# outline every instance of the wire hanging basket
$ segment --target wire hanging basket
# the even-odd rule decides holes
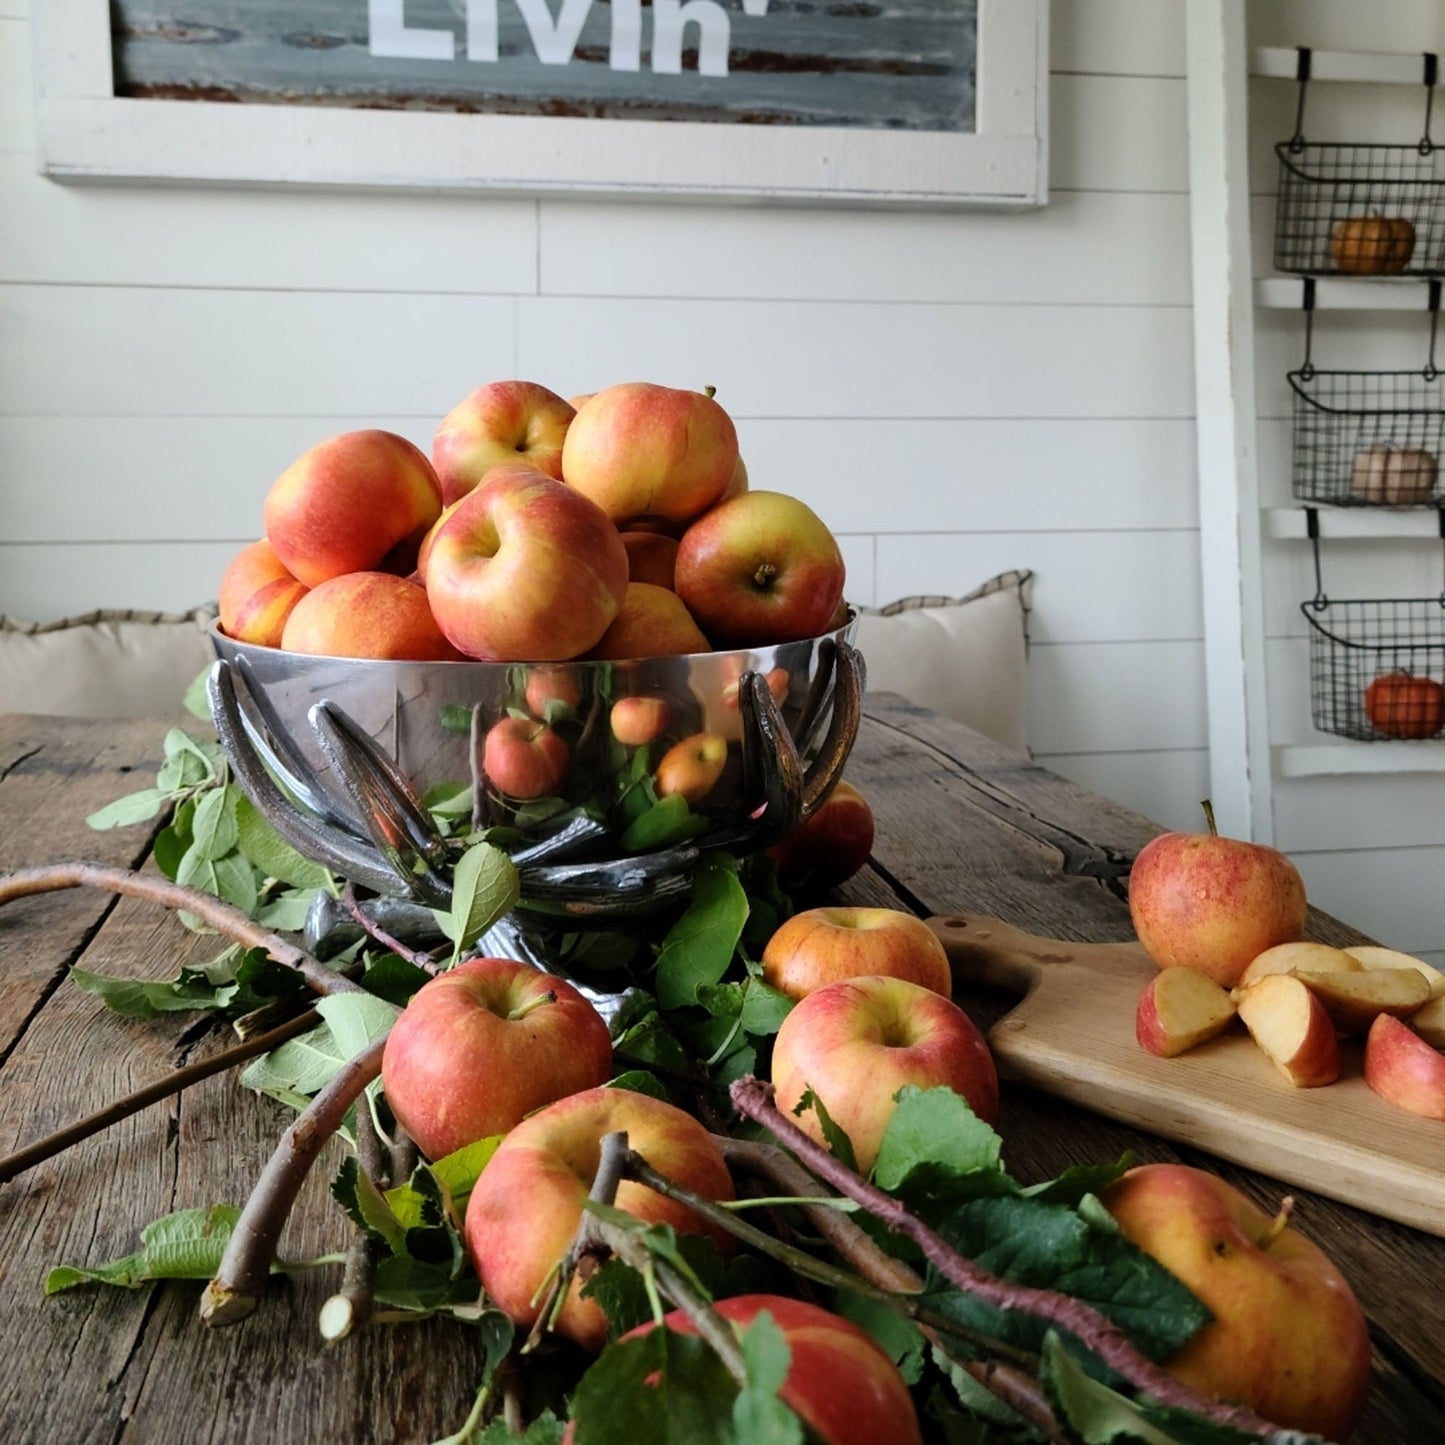
[[[1424,54],[1425,116],[1422,138],[1414,144],[1309,143],[1302,132],[1311,51],[1299,50],[1299,96],[1294,135],[1274,147],[1280,165],[1273,264],[1281,271],[1320,276],[1434,276],[1445,272],[1445,150],[1433,143],[1430,132],[1433,91],[1437,77],[1437,56]]]
[[[1311,706],[1313,725],[1321,731],[1361,741],[1428,739],[1445,733],[1445,593],[1433,598],[1331,600],[1324,593],[1321,579],[1317,512],[1308,510],[1309,534],[1315,548],[1316,596],[1300,605],[1309,627]],[[1441,535],[1445,539],[1445,512],[1441,513]]]
[[[1433,280],[1429,287],[1430,333],[1426,365],[1414,371],[1317,370],[1312,361],[1314,279],[1305,280],[1306,339],[1304,365],[1286,375],[1293,392],[1292,493],[1300,501],[1348,506],[1405,507],[1438,506],[1445,502],[1445,480],[1439,463],[1445,454],[1445,381],[1436,367],[1434,354],[1442,283]]]

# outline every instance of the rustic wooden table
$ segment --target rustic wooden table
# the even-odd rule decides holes
[[[0,1441],[157,1442],[432,1441],[457,1428],[471,1402],[480,1357],[467,1330],[432,1324],[376,1330],[324,1351],[316,1330],[316,1313],[335,1281],[314,1276],[274,1283],[262,1309],[241,1325],[212,1332],[197,1323],[198,1285],[174,1283],[135,1291],[82,1287],[46,1301],[41,1282],[55,1263],[94,1264],[133,1250],[139,1225],[178,1208],[242,1200],[289,1116],[218,1076],[127,1120],[0,1188],[0,1360]],[[1129,858],[1158,828],[964,729],[891,699],[873,698],[849,770],[877,812],[876,864],[842,890],[848,900],[905,907],[924,915],[966,912],[1001,918],[1042,936],[1104,941],[1130,936],[1121,880]],[[158,1022],[128,1023],[64,980],[70,964],[125,975],[173,976],[180,962],[208,956],[208,946],[150,905],[85,890],[21,900],[0,910],[0,1152],[7,1152],[227,1043],[226,1033],[184,1014]],[[1361,1445],[1428,1445],[1445,1440],[1445,1241],[1298,1190],[1297,1223],[1335,1259],[1362,1299],[1371,1320],[1376,1366],[1368,1409],[1353,1439]],[[146,865],[152,832],[145,826],[95,834],[83,818],[118,795],[149,784],[160,761],[163,727],[154,722],[102,723],[0,716],[0,871],[81,857],[132,868]],[[1213,1168],[1270,1208],[1284,1191],[1278,1183],[1015,1085],[1006,1088],[1001,1127],[1012,1172],[1024,1179],[1049,1177],[1073,1162],[1112,1160],[1127,1148],[1143,1159],[1179,1159]],[[348,1229],[326,1195],[327,1168],[315,1170],[282,1244],[290,1258],[344,1248]],[[1357,938],[1331,919],[1314,919],[1316,937]],[[963,999],[981,1015],[1003,1011],[1001,999]]]

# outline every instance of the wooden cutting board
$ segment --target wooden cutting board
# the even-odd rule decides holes
[[[1001,1077],[1019,1080],[1087,1108],[1403,1223],[1445,1236],[1445,1123],[1412,1115],[1375,1096],[1364,1083],[1360,1042],[1341,1040],[1341,1079],[1318,1089],[1292,1087],[1237,1023],[1226,1034],[1171,1060],[1143,1051],[1134,1038],[1135,1009],[1142,990],[1157,969],[1136,941],[1100,944],[1041,939],[992,918],[954,914],[927,920],[947,950],[958,984],[976,982],[1023,994],[1022,1000],[988,1034]]]

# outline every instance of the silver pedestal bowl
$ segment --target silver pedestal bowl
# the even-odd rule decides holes
[[[851,644],[856,616],[821,637],[759,648],[617,662],[512,663],[375,661],[310,656],[236,642],[212,627],[217,658],[208,681],[212,715],[239,784],[272,825],[298,850],[371,894],[390,922],[451,905],[451,870],[462,845],[439,827],[432,810],[444,799],[447,811],[508,850],[522,880],[519,907],[483,941],[489,950],[545,963],[547,932],[633,921],[686,901],[697,862],[710,849],[745,854],[770,846],[820,806],[839,777],[858,730],[864,681],[862,658]],[[322,903],[307,935],[314,944],[336,919]]]

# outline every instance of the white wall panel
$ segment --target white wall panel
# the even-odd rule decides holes
[[[47,621],[103,608],[182,611],[216,598],[221,574],[242,543],[189,541],[103,544],[81,543],[21,545],[0,544],[0,613],[29,620]]]
[[[429,292],[468,295],[526,294],[536,289],[536,202],[478,197],[175,188],[159,206],[155,191],[139,187],[63,184],[37,174],[30,155],[0,153],[0,280],[106,286],[207,287],[232,290]]]
[[[1142,191],[1187,194],[1187,143],[1184,80],[1180,79],[1098,75],[1053,74],[1050,86],[1050,190]]]
[[[1087,529],[1155,530],[1198,527],[1194,421],[1106,418],[972,419],[748,419],[739,421],[740,440],[754,486],[792,492],[829,517],[833,526],[875,532],[1056,530]]]
[[[1364,852],[1311,853],[1296,851],[1292,856],[1303,878],[1311,904],[1339,917],[1388,946],[1411,952],[1436,948],[1445,929],[1445,847],[1397,848]]]
[[[845,599],[855,606],[875,606],[877,595],[875,576],[874,538],[870,535],[852,535],[837,531],[836,536],[846,569]]]
[[[881,536],[878,540],[878,590],[886,598],[919,593],[962,594],[990,575],[1012,567],[1034,570],[1030,632],[1035,643],[1124,642],[1201,639],[1199,539],[1196,532],[1037,531],[1029,532]]]
[[[1185,57],[1183,7],[1154,0],[1056,0],[1051,6],[1050,68],[1057,72],[1183,77]]]
[[[490,378],[514,375],[513,299],[390,294],[162,291],[123,287],[0,286],[0,415],[345,416],[364,426],[376,415],[410,415],[438,419],[471,388]]]
[[[1441,841],[1440,819],[1445,816],[1445,776],[1437,774],[1374,774],[1279,780],[1275,795],[1276,845],[1286,850],[1364,850],[1436,845]],[[1443,874],[1438,891],[1445,904],[1445,878]]]
[[[618,380],[650,377],[676,385],[716,385],[719,401],[741,418],[766,417],[1185,417],[1193,415],[1190,316],[1182,309],[1115,307],[1016,308],[1005,306],[894,305],[557,299],[545,297],[518,300],[519,368],[569,395]]]
[[[1201,749],[1207,746],[1202,643],[1194,642],[1144,642],[1140,643],[1084,643],[1034,646],[1029,656],[1027,737],[1031,748],[1040,755]]]
[[[31,86],[30,27],[27,21],[18,18],[0,17],[0,152],[13,152],[33,157],[35,142]],[[1,194],[0,203],[7,203]]]
[[[1025,213],[859,212],[841,227],[834,212],[766,207],[738,209],[720,226],[716,207],[658,207],[641,214],[636,206],[541,201],[541,291],[558,295],[1018,303],[1022,305],[1095,304],[1189,306],[1188,199],[1186,195],[1053,191],[1047,207]]]

